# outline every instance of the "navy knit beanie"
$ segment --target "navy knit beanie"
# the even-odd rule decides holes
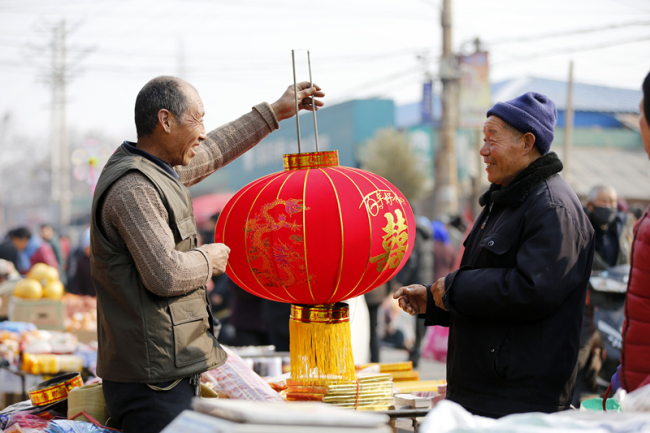
[[[487,112],[487,117],[494,115],[498,117],[519,131],[525,133],[531,132],[535,137],[535,144],[543,155],[548,153],[552,142],[554,138],[554,133],[557,117],[557,111],[554,103],[544,95],[533,92],[528,93],[506,102],[500,102]]]

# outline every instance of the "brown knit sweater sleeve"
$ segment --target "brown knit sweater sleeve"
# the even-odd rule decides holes
[[[205,285],[212,274],[212,263],[208,253],[200,248],[186,252],[176,251],[173,234],[169,226],[168,214],[154,185],[141,173],[134,171],[128,173],[115,182],[107,192],[102,208],[101,219],[102,229],[106,237],[115,248],[130,253],[146,288],[159,296],[178,296]]]
[[[226,165],[251,148],[280,126],[273,111],[268,103],[262,103],[253,107],[251,112],[208,133],[205,142],[197,149],[197,155],[192,158],[191,163],[187,166],[175,166],[174,170],[179,174],[181,182],[188,187],[199,182],[220,168]]]

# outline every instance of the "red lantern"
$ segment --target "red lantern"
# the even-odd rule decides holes
[[[415,237],[415,222],[411,208],[401,192],[380,176],[359,169],[338,166],[338,151],[284,155],[285,170],[254,181],[243,188],[227,203],[220,215],[215,232],[215,242],[222,242],[231,248],[227,273],[236,284],[253,294],[270,300],[299,304],[330,304],[361,295],[387,282],[403,267],[412,250]]]

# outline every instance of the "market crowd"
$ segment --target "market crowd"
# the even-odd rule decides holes
[[[552,147],[557,116],[554,102],[544,95],[530,91],[510,101],[499,102],[487,112],[480,152],[490,187],[479,198],[483,211],[472,222],[454,214],[433,222],[422,216],[417,218],[415,247],[409,260],[394,280],[364,296],[369,311],[370,361],[379,361],[381,343],[405,349],[405,356],[417,365],[428,327],[444,328],[449,347],[446,356],[447,397],[475,414],[496,418],[518,412],[557,412],[578,404],[583,394],[623,388],[629,392],[650,383],[650,327],[646,318],[650,307],[650,283],[646,269],[650,252],[650,222],[645,211],[626,204],[610,185],[595,185],[582,203],[560,174],[564,166]],[[58,268],[69,292],[97,296],[99,342],[97,372],[103,381],[103,392],[112,423],[127,432],[160,431],[198,395],[200,374],[223,364],[227,356],[220,344],[243,345],[273,344],[280,350],[288,350],[288,306],[260,299],[237,287],[224,273],[230,251],[227,245],[209,242],[214,234],[199,231],[193,219],[190,188],[251,148],[301,110],[315,110],[323,105],[321,87],[305,82],[289,87],[275,103],[260,103],[238,119],[206,133],[203,121],[205,111],[197,88],[176,77],[157,77],[146,83],[135,99],[136,142],[125,141],[110,158],[98,181],[93,199],[90,227],[82,232],[73,252],[69,240],[44,223],[37,234],[22,226],[9,231],[0,246],[0,278],[26,273],[38,262]],[[616,268],[630,270],[625,294],[602,293],[591,277]],[[650,73],[644,82],[639,125],[646,153],[650,154]],[[622,346],[613,352],[595,323],[608,319],[621,329]],[[400,309],[419,318],[407,327],[399,326]]]

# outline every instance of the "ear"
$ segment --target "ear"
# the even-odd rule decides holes
[[[171,131],[172,123],[174,122],[174,118],[173,114],[169,111],[165,109],[161,109],[158,113],[158,121],[159,125],[161,125],[165,132],[170,133]]]
[[[529,132],[522,136],[522,141],[523,139],[524,145],[523,150],[525,155],[529,154],[534,148],[535,140],[535,135]]]

